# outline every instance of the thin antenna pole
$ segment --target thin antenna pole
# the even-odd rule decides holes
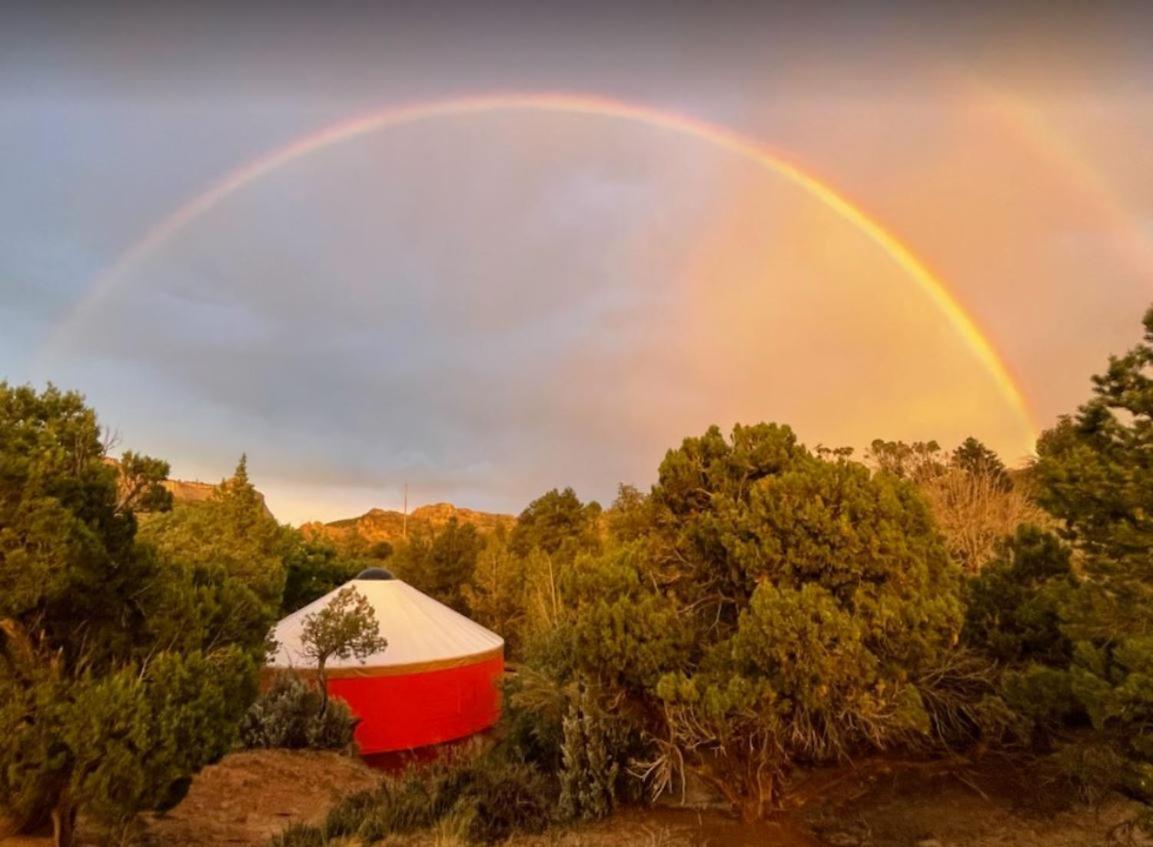
[[[407,540],[407,527],[408,505],[408,483],[404,482],[404,499],[403,514],[402,535],[404,540]]]

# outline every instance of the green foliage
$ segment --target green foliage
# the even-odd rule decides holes
[[[644,537],[651,530],[652,516],[648,497],[632,485],[620,484],[618,488],[618,496],[606,514],[609,533],[614,540],[627,543]]]
[[[965,572],[976,575],[996,554],[997,545],[1024,523],[1045,524],[1046,517],[1031,499],[1027,484],[1017,485],[996,453],[971,436],[946,456],[935,441],[914,443],[874,441],[866,457],[876,470],[913,482],[927,502],[935,522],[945,539],[949,553]]]
[[[1036,746],[1048,746],[1052,736],[1060,726],[1068,722],[1082,712],[1082,708],[1074,694],[1071,676],[1064,667],[1055,667],[1034,662],[1007,670],[1001,683],[1001,693],[1006,704],[1019,715],[1030,721]]]
[[[502,755],[512,760],[532,764],[547,773],[558,773],[563,765],[564,719],[570,707],[571,691],[551,677],[544,671],[538,670],[529,663],[518,668],[518,673],[504,682],[502,688],[501,736],[497,746]]]
[[[974,475],[984,475],[993,478],[1001,489],[1010,489],[1013,483],[1004,464],[996,452],[990,449],[977,439],[970,436],[953,451],[950,457],[950,465]]]
[[[555,568],[556,611],[552,626],[531,639],[525,655],[533,670],[554,681],[563,703],[561,726],[572,748],[579,733],[580,691],[590,686],[614,703],[616,722],[655,741],[648,771],[656,789],[670,786],[682,762],[718,787],[746,815],[757,817],[773,802],[780,777],[795,759],[819,760],[923,738],[935,724],[919,687],[948,651],[960,628],[959,575],[916,488],[891,473],[876,474],[833,451],[825,459],[806,450],[786,426],[736,427],[728,440],[715,427],[667,454],[650,498],[629,491],[608,525],[624,526],[628,543],[615,542],[602,554],[580,556]],[[627,761],[620,740],[595,753],[607,761]],[[603,788],[592,791],[586,806],[598,814],[606,795]],[[536,697],[540,712],[555,714],[554,697]],[[568,801],[577,815],[586,813],[579,802]],[[575,781],[568,794],[589,788]],[[537,727],[555,726],[555,717]]]
[[[349,557],[342,554],[331,541],[322,537],[305,538],[296,530],[286,531],[286,550],[284,554],[285,585],[279,613],[284,616],[305,606],[354,578],[358,573],[367,568],[378,565],[377,561]],[[391,555],[391,547],[383,543]]]
[[[170,501],[161,487],[167,464],[129,453],[118,464],[107,459],[95,415],[77,394],[0,385],[0,726],[0,816],[30,828],[52,817],[58,844],[71,843],[78,807],[105,823],[121,824],[142,808],[166,808],[178,800],[195,770],[223,754],[233,741],[237,723],[255,693],[256,656],[262,650],[264,631],[240,635],[225,627],[213,629],[205,623],[214,613],[200,609],[202,588],[190,572],[136,541],[136,508],[164,508]],[[237,586],[225,579],[215,585],[216,596],[235,596]]]
[[[117,464],[119,477],[118,482],[118,509],[123,510],[130,509],[137,513],[157,513],[170,511],[173,505],[173,495],[163,486],[163,480],[168,476],[169,464],[161,460],[128,451],[124,453]]]
[[[292,539],[269,513],[261,496],[248,479],[246,458],[242,456],[232,478],[221,481],[207,501],[187,505],[148,521],[142,529],[142,538],[201,580],[233,580],[248,589],[264,616],[260,624],[265,630],[278,613],[284,588],[284,557]]]
[[[468,835],[471,841],[490,844],[504,841],[516,833],[539,833],[547,827],[551,820],[551,809],[555,806],[556,798],[549,781],[537,770],[527,765],[495,758],[482,760],[483,765],[474,769],[465,800],[472,813]]]
[[[691,632],[686,629],[676,607],[644,582],[644,548],[636,544],[615,549],[598,556],[587,555],[558,568],[557,583],[561,612],[555,624],[533,640],[526,649],[528,664],[547,671],[552,678],[568,683],[581,680],[594,682],[606,689],[623,690],[638,694],[652,689],[668,667],[677,667],[686,655]]]
[[[1096,732],[1081,763],[1110,761],[1104,769],[1085,765],[1079,771],[1107,775],[1109,782],[1141,796],[1153,799],[1153,748],[1148,730],[1153,709],[1153,533],[1153,311],[1146,312],[1144,341],[1123,356],[1111,358],[1106,372],[1094,378],[1094,397],[1071,416],[1041,436],[1033,475],[1037,499],[1057,519],[1082,577],[1079,585],[1060,606],[1061,634],[1072,643],[1071,660],[1051,668],[1032,669],[1010,682],[1059,718],[1059,699],[1066,689],[1088,717]]]
[[[323,719],[328,703],[326,664],[330,658],[345,659],[356,657],[360,661],[387,648],[388,642],[380,633],[380,626],[371,603],[353,586],[347,586],[339,591],[324,607],[303,617],[301,640],[303,656],[316,662],[321,699],[319,714]]]
[[[270,843],[287,847],[330,844],[335,839],[354,837],[362,843],[373,843],[387,837],[427,829],[451,817],[464,822],[466,839],[475,843],[498,843],[517,833],[540,833],[551,820],[549,809],[555,804],[555,790],[546,778],[533,767],[489,754],[470,759],[452,760],[422,767],[414,767],[383,781],[378,789],[351,794],[331,808],[322,827],[291,827]]]
[[[154,563],[134,543],[136,521],[133,512],[118,508],[117,467],[105,460],[97,419],[79,395],[49,387],[41,395],[29,387],[14,388],[0,381],[0,619],[12,619],[58,652],[65,666],[74,667],[82,659],[103,664],[132,650],[132,635],[126,623],[139,623],[142,617],[127,599],[146,584]],[[79,620],[87,624],[86,644],[74,636]]]
[[[479,556],[485,545],[484,539],[472,524],[462,523],[452,516],[439,530],[432,533],[415,535],[406,546],[397,552],[394,561],[397,572],[416,587],[462,613],[468,614],[465,587],[473,580]]]
[[[509,548],[518,555],[524,556],[537,549],[551,556],[564,552],[574,556],[577,551],[596,550],[599,545],[598,523],[603,509],[594,501],[584,505],[570,487],[560,491],[552,489],[531,502],[519,516],[509,539]]]
[[[220,482],[207,501],[180,505],[170,513],[148,516],[141,526],[141,539],[151,544],[165,560],[166,579],[149,584],[149,602],[158,612],[147,621],[153,637],[159,643],[182,647],[208,643],[243,644],[257,661],[263,662],[266,635],[279,613],[284,582],[284,559],[294,548],[295,533],[277,524],[247,476],[246,460],[241,458],[233,478]]]
[[[409,769],[398,777],[386,780],[377,791],[368,815],[357,832],[361,837],[371,841],[392,834],[402,834],[429,827],[448,814],[461,798],[470,777],[469,768],[450,763],[422,768]]]
[[[120,821],[142,808],[168,809],[178,803],[188,789],[190,775],[204,764],[218,760],[231,748],[239,715],[236,703],[248,700],[253,683],[253,661],[236,647],[209,655],[162,653],[141,669],[129,668],[96,678],[82,678],[71,700],[61,739],[73,755],[72,798],[104,821]]]
[[[882,439],[875,439],[871,444],[866,457],[876,469],[913,482],[923,482],[943,472],[946,466],[940,446],[936,441],[907,443],[898,441],[886,441]]]
[[[620,779],[628,760],[621,754],[629,748],[628,739],[621,734],[627,731],[627,723],[614,719],[597,703],[592,691],[585,687],[574,701],[563,721],[563,741],[561,747],[563,763],[560,775],[559,815],[566,820],[592,820],[607,817],[615,809]]]
[[[344,701],[339,699],[330,701],[328,708],[321,713],[322,697],[318,689],[308,684],[293,672],[283,671],[275,674],[267,689],[261,693],[245,715],[240,727],[239,741],[246,748],[330,749],[341,750],[348,748],[352,741],[356,722]]]
[[[966,643],[1000,662],[1014,665],[1033,663],[1059,667],[1067,664],[1072,654],[1072,644],[1061,631],[1061,611],[1069,602],[1077,583],[1071,564],[1071,550],[1053,534],[1030,526],[1021,526],[1015,536],[1002,544],[1000,556],[966,584],[967,611],[963,636]]]
[[[720,634],[729,636],[757,587],[766,584],[798,590],[808,582],[821,586],[837,606],[853,614],[872,641],[883,635],[886,644],[875,646],[912,667],[950,637],[960,614],[958,573],[949,560],[925,504],[914,487],[887,474],[873,475],[862,465],[844,460],[826,461],[813,456],[799,444],[787,426],[736,427],[730,443],[714,427],[700,439],[687,439],[680,450],[670,452],[661,466],[659,482],[652,495],[658,507],[660,565],[673,590],[688,599],[699,600],[698,618],[716,618],[727,625]]]
[[[471,617],[504,637],[506,657],[517,657],[521,655],[524,631],[528,615],[527,593],[529,574],[529,564],[526,559],[514,554],[508,549],[506,533],[502,527],[486,539],[483,550],[479,554],[471,582],[461,589]]]

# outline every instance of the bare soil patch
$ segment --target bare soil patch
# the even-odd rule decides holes
[[[156,843],[168,847],[198,847],[210,845],[261,845],[292,822],[314,823],[323,820],[329,807],[341,796],[373,787],[381,776],[357,759],[331,752],[271,750],[238,752],[207,768],[194,779],[189,794],[181,804],[165,815],[152,817],[147,829]]]

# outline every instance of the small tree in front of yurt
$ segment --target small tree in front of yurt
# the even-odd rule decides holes
[[[368,600],[354,586],[346,586],[322,609],[304,617],[301,639],[304,655],[315,662],[321,695],[320,716],[325,715],[328,705],[326,666],[330,658],[346,659],[353,657],[363,662],[368,656],[384,650],[389,644],[380,633],[374,610]]]

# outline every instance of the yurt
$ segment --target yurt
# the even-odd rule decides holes
[[[503,672],[503,638],[379,568],[371,568],[346,584],[355,587],[371,604],[388,648],[363,660],[331,658],[325,665],[329,693],[346,701],[360,721],[355,736],[362,755],[412,749],[462,738],[494,725],[500,713],[499,680]],[[268,666],[274,669],[292,669],[304,674],[315,673],[315,664],[303,656],[301,637],[305,617],[327,606],[339,588],[279,621],[273,634],[278,647]]]

